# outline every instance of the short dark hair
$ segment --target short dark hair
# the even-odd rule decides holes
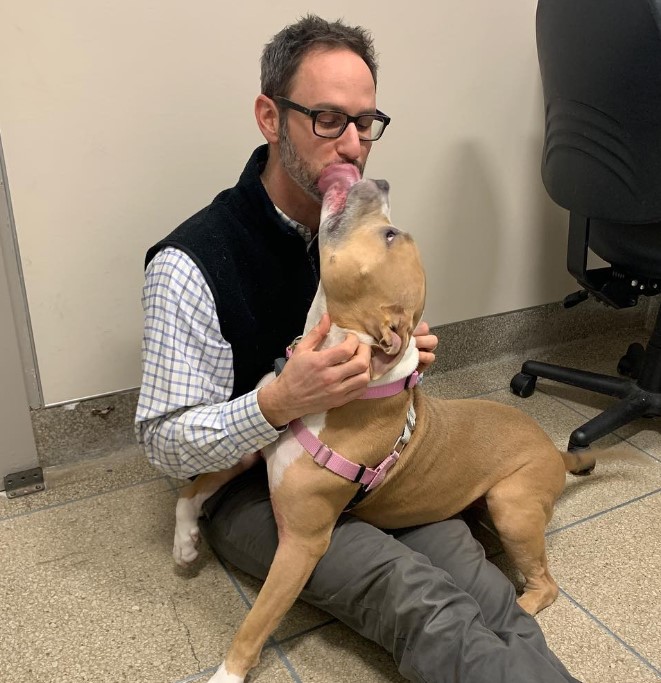
[[[316,15],[308,14],[293,24],[287,26],[275,35],[264,47],[261,58],[261,92],[268,97],[281,96],[288,96],[293,79],[304,56],[314,48],[344,48],[352,51],[362,58],[370,70],[376,88],[378,64],[371,34],[365,29],[359,26],[349,26],[341,20],[329,22]]]

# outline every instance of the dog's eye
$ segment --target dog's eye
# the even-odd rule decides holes
[[[391,243],[394,239],[399,233],[400,231],[393,227],[388,227],[384,232],[384,236],[386,240],[386,242]]]

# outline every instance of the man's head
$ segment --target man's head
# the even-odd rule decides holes
[[[376,83],[377,67],[372,38],[364,28],[347,26],[340,21],[329,22],[310,14],[279,32],[264,48],[261,63],[262,94],[256,99],[255,110],[258,124],[270,147],[269,164],[265,172],[264,181],[273,200],[287,213],[302,214],[291,216],[305,222],[306,214],[317,212],[317,221],[321,197],[317,184],[322,169],[337,162],[353,163],[362,173],[374,137],[379,136],[389,119],[376,110]],[[319,109],[337,114],[318,114]]]
[[[292,83],[302,60],[311,50],[323,47],[327,49],[348,49],[360,57],[370,70],[375,87],[377,80],[377,63],[372,37],[364,28],[348,26],[341,21],[329,22],[315,15],[308,15],[294,24],[289,25],[282,29],[264,48],[261,59],[261,92],[269,98],[279,95],[286,97],[290,96]]]

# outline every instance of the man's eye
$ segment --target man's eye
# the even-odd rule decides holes
[[[342,126],[344,122],[345,118],[343,114],[331,112],[325,112],[317,115],[317,125],[320,125],[326,128],[337,128]]]
[[[371,129],[374,122],[374,117],[365,116],[364,117],[360,117],[356,123],[356,126],[359,131],[368,131]]]

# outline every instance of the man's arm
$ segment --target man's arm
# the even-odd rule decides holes
[[[256,390],[230,401],[233,384],[232,349],[221,332],[212,295],[203,276],[190,257],[175,248],[166,248],[156,256],[147,269],[143,294],[145,321],[143,344],[143,378],[135,421],[137,437],[153,465],[175,477],[184,478],[233,466],[243,454],[257,451],[275,440],[279,433],[261,413]]]

